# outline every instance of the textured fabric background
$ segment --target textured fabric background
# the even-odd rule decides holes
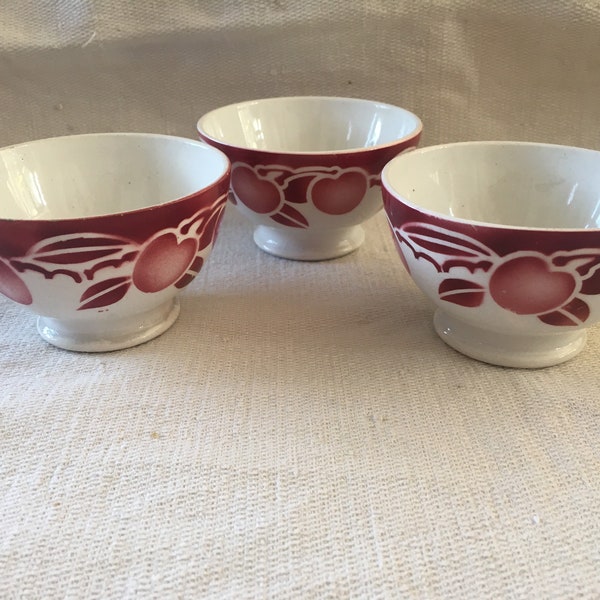
[[[600,598],[600,331],[592,329],[585,352],[567,364],[544,370],[524,371],[496,368],[464,358],[441,343],[431,327],[431,310],[402,269],[381,213],[368,224],[365,246],[343,259],[315,264],[279,260],[262,253],[252,243],[250,225],[229,208],[214,254],[197,280],[182,295],[182,315],[170,331],[144,346],[108,354],[80,355],[55,349],[38,338],[32,315],[0,296],[0,598]],[[526,139],[600,147],[600,7],[594,0],[459,1],[172,1],[62,0],[55,2],[0,0],[0,130],[2,145],[41,137],[91,131],[154,131],[195,137],[195,121],[206,109],[246,98],[287,94],[325,94],[369,97],[400,104],[420,114],[425,124],[423,144],[462,139]]]

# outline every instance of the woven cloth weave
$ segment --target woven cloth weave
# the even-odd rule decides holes
[[[563,366],[531,371],[496,368],[466,358],[445,346],[432,331],[431,308],[403,270],[381,213],[366,225],[366,243],[355,253],[331,262],[302,263],[272,258],[253,245],[250,224],[229,207],[215,250],[202,273],[182,295],[182,315],[169,331],[146,345],[107,354],[76,354],[50,347],[38,337],[33,316],[0,295],[0,598],[7,600],[59,598],[444,598],[600,598],[600,329],[591,329],[585,352]],[[348,95],[397,103],[419,114],[425,125],[422,144],[471,139],[523,139],[600,148],[600,5],[590,0],[510,0],[499,3],[472,0],[222,1],[122,2],[110,0],[0,2],[0,145],[43,137],[93,131],[150,131],[195,137],[195,121],[206,109],[252,97],[301,94]]]

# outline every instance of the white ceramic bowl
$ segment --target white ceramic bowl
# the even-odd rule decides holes
[[[393,159],[383,170],[384,205],[401,257],[416,284],[437,307],[434,319],[435,330],[446,343],[467,355],[499,366],[540,367],[557,364],[576,355],[584,347],[587,329],[600,319],[600,152],[579,148],[521,142],[467,142],[418,149]]]
[[[341,256],[359,247],[365,238],[362,223],[381,209],[380,173],[385,163],[404,150],[418,144],[422,127],[418,117],[403,108],[368,100],[331,97],[285,97],[256,100],[222,107],[203,115],[198,122],[198,132],[202,139],[226,153],[232,162],[232,201],[255,225],[254,240],[261,249],[280,257],[303,260],[320,260]]]
[[[194,278],[211,251],[228,192],[230,169],[228,158],[217,150],[194,140],[159,135],[118,133],[69,136],[31,142],[0,149],[0,293],[38,314],[38,330],[45,340],[62,348],[84,351],[106,351],[135,345],[161,334],[174,322],[180,310],[176,292]]]

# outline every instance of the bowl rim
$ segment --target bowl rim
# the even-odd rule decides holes
[[[413,209],[418,212],[431,217],[440,219],[450,223],[457,223],[475,227],[483,227],[500,230],[507,230],[541,232],[558,232],[562,233],[573,232],[600,232],[600,227],[543,227],[516,225],[509,225],[487,221],[483,221],[451,216],[447,214],[427,209],[407,199],[396,190],[390,182],[388,173],[394,163],[401,162],[407,155],[415,153],[423,154],[432,151],[463,146],[515,146],[537,148],[548,148],[559,149],[597,155],[600,163],[600,151],[590,148],[532,141],[492,140],[475,140],[471,141],[450,142],[432,145],[408,150],[391,159],[384,167],[381,173],[381,185],[390,198]]]
[[[228,180],[231,172],[231,162],[225,153],[207,143],[191,138],[166,134],[137,132],[93,132],[40,138],[0,147],[0,157],[4,151],[17,149],[28,146],[49,143],[58,140],[89,138],[116,138],[125,137],[145,139],[163,139],[180,142],[195,147],[200,147],[208,150],[221,158],[223,167],[219,174],[208,184],[195,190],[189,194],[139,208],[123,211],[68,217],[35,219],[37,218],[12,218],[0,216],[0,222],[9,223],[38,223],[83,222],[91,220],[111,218],[124,215],[132,215],[176,204],[187,200],[199,194]]]
[[[362,152],[371,152],[400,145],[420,135],[423,129],[423,124],[419,116],[413,112],[400,106],[372,99],[340,96],[318,95],[292,95],[288,96],[265,97],[235,102],[217,107],[205,113],[197,120],[196,127],[198,133],[201,138],[215,143],[223,147],[260,153],[275,156],[319,156],[350,155]],[[331,102],[337,102],[341,101],[368,105],[379,106],[401,112],[415,119],[416,123],[414,129],[408,134],[391,142],[369,146],[361,146],[341,149],[314,151],[300,151],[259,149],[230,143],[217,138],[207,133],[202,124],[206,119],[223,110],[268,102],[296,101],[294,100],[315,100]]]

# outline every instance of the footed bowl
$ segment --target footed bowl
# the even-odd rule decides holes
[[[399,254],[413,280],[435,307],[434,326],[439,336],[450,346],[470,357],[501,366],[532,368],[555,365],[576,356],[584,347],[588,329],[600,319],[600,151],[533,142],[461,142],[418,149],[392,159],[382,172],[384,206]]]
[[[171,326],[179,314],[178,291],[194,279],[211,252],[226,201],[230,174],[230,162],[221,152],[197,141],[163,135],[112,133],[67,136],[25,143],[0,149],[0,294],[31,310],[37,317],[38,331],[45,340],[61,348],[79,351],[107,351],[133,346],[156,337]]]
[[[224,152],[232,162],[231,201],[254,225],[254,242],[264,251],[283,258],[302,260],[321,260],[339,257],[358,248],[364,242],[364,231],[361,224],[382,209],[380,186],[380,171],[389,160],[404,150],[417,146],[422,128],[420,118],[405,109],[376,101],[348,98],[315,96],[271,98],[244,102],[218,108],[200,117],[197,126],[200,138]]]

